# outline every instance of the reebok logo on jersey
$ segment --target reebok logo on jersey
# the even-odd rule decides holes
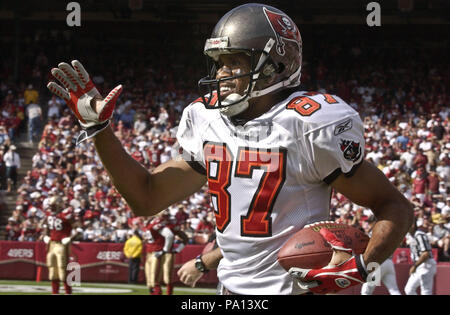
[[[349,119],[345,121],[336,126],[334,131],[334,135],[336,136],[343,133],[348,130],[352,129],[352,119]]]
[[[359,158],[361,156],[361,152],[360,143],[349,140],[341,139],[340,148],[344,155],[344,158],[353,162],[356,162]]]

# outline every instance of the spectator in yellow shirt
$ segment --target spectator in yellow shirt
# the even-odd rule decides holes
[[[143,245],[142,239],[138,232],[139,231],[129,231],[128,235],[129,237],[125,243],[123,251],[125,256],[129,261],[129,278],[128,283],[137,283],[139,275],[140,267],[140,262],[142,253]]]
[[[38,91],[35,89],[34,89],[32,84],[29,84],[27,88],[24,93],[24,99],[25,105],[27,105],[31,103],[37,103],[39,95]]]

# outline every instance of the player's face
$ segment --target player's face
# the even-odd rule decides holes
[[[219,56],[219,68],[216,75],[216,79],[221,79],[234,76],[242,75],[250,72],[251,68],[250,62],[250,58],[244,53],[238,53],[234,54],[227,54]],[[248,87],[250,79],[247,75],[243,77],[231,80],[227,80],[220,83],[220,95],[222,100],[232,93],[236,93],[240,95],[244,95],[246,90]]]

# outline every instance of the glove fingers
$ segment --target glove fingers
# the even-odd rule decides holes
[[[87,85],[90,79],[88,72],[87,72],[82,64],[77,60],[73,60],[71,63],[73,67],[77,73],[79,78],[84,85]]]
[[[333,248],[337,250],[347,251],[351,252],[353,250],[352,249],[347,247],[343,241],[337,238],[335,234],[330,231],[326,228],[321,228],[319,232],[322,236],[331,246]]]
[[[318,281],[309,280],[308,278],[308,274],[311,269],[306,269],[294,267],[293,267],[288,270],[289,275],[296,279],[301,289],[306,290],[308,290],[316,287],[320,285]]]
[[[196,280],[191,281],[190,285],[191,287],[195,287],[197,282],[199,279],[194,279]]]
[[[68,103],[70,102],[70,94],[64,89],[56,83],[54,82],[50,82],[47,84],[47,88],[54,94],[63,99]]]
[[[76,116],[78,120],[82,120],[82,118],[77,110],[75,105],[72,101],[69,93],[64,89],[60,86],[54,82],[49,82],[47,86],[51,92],[64,99],[72,111]]]
[[[118,85],[111,91],[103,101],[104,103],[98,114],[99,114],[99,121],[103,121],[109,119],[111,116],[115,106],[115,104],[123,89],[122,85]]]
[[[61,82],[66,89],[76,91],[77,89],[77,88],[69,79],[64,73],[63,71],[57,68],[52,68],[51,71],[52,75],[60,82]]]
[[[78,76],[76,73],[68,63],[63,62],[59,64],[58,65],[59,69],[61,69],[68,78],[73,85],[77,87],[80,86],[83,90],[85,86],[78,77]]]

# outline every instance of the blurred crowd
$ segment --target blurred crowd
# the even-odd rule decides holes
[[[150,218],[134,217],[126,203],[113,186],[95,151],[93,142],[86,141],[76,147],[74,142],[80,130],[68,110],[63,110],[61,117],[54,117],[44,127],[41,139],[38,144],[38,150],[32,159],[32,169],[28,171],[23,181],[17,188],[18,197],[17,206],[9,220],[7,229],[10,239],[29,241],[40,239],[44,223],[49,198],[55,195],[63,196],[64,208],[69,208],[75,219],[75,225],[83,231],[78,240],[90,242],[122,242],[126,240],[128,230],[142,230],[147,224]],[[127,127],[119,110],[113,124],[115,133],[131,156],[150,170],[178,154],[166,111],[163,108],[155,119],[149,119],[153,127],[138,128],[142,117],[133,117],[132,127]],[[167,209],[172,216],[182,218],[185,223],[184,229],[195,243],[195,234],[203,234],[203,230],[196,228],[204,221],[212,222],[213,218],[206,188],[185,200]],[[212,228],[206,232],[212,233]]]
[[[363,41],[354,41],[344,44],[329,40],[325,49],[319,45],[304,52],[303,88],[338,95],[360,112],[365,124],[366,158],[381,170],[389,179],[414,205],[417,225],[427,233],[433,246],[437,248],[441,259],[449,258],[450,232],[450,145],[448,95],[448,67],[441,58],[442,51],[424,46],[413,47],[400,43],[396,46],[370,44]],[[89,242],[124,242],[129,230],[143,229],[149,218],[134,217],[125,202],[113,187],[95,152],[92,142],[88,141],[76,147],[74,142],[81,129],[63,102],[55,97],[40,98],[38,94],[47,92],[34,88],[37,83],[45,88],[51,64],[46,54],[38,53],[28,69],[33,77],[32,83],[11,85],[4,74],[8,65],[3,64],[1,83],[0,162],[19,131],[25,132],[32,128],[27,108],[31,104],[38,104],[43,110],[38,140],[30,132],[29,141],[38,141],[38,150],[32,159],[32,168],[16,188],[18,194],[17,205],[8,221],[7,236],[10,240],[33,241],[41,238],[48,198],[57,193],[64,198],[65,207],[70,208],[81,230],[79,240]],[[176,75],[181,72],[169,66],[174,52],[163,52],[157,58],[140,60],[139,51],[135,56],[113,55],[119,60],[111,70],[103,61],[91,75],[100,91],[106,91],[117,82],[124,83],[124,92],[119,99],[112,123],[115,133],[131,156],[150,170],[178,154],[179,149],[174,135],[183,108],[198,97],[198,91],[186,85],[186,81],[196,82],[202,73],[190,68],[183,72],[183,81]],[[206,186],[201,191],[168,209],[172,216],[184,219],[183,230],[190,238],[190,243],[204,243],[214,234],[214,216]],[[338,193],[334,193],[331,200],[331,219],[367,229],[371,211],[354,204]]]

